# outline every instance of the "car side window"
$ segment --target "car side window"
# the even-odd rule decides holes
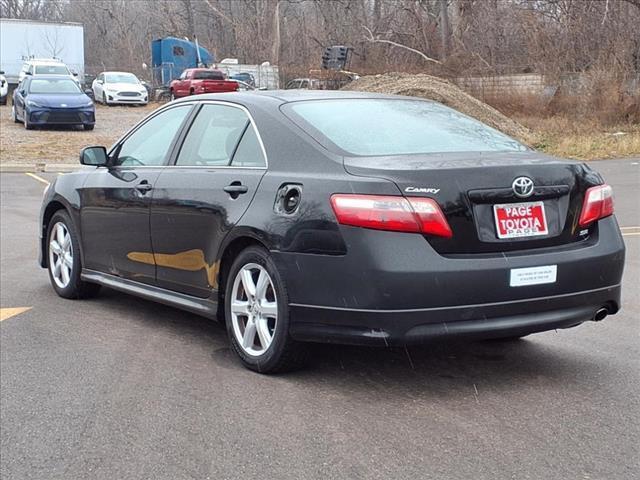
[[[171,108],[160,113],[146,122],[135,131],[116,148],[116,157],[114,164],[120,166],[158,166],[163,165],[173,140],[193,105],[186,104]]]
[[[176,161],[177,166],[228,166],[243,133],[250,124],[247,114],[240,108],[216,104],[204,104],[191,126]]]
[[[245,131],[232,159],[231,166],[238,167],[266,167],[266,161],[255,129],[253,125],[249,125]]]

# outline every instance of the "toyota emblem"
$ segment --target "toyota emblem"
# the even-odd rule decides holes
[[[523,176],[515,178],[512,184],[512,188],[514,193],[517,197],[524,198],[531,196],[534,190],[534,183],[530,178]]]

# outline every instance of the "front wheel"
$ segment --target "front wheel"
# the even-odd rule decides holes
[[[23,124],[25,129],[27,130],[31,130],[33,129],[33,125],[28,121],[29,115],[25,108],[23,114],[24,118],[23,119]]]
[[[176,98],[175,93],[172,91],[171,90],[170,97],[170,101],[174,101]]]
[[[292,370],[302,365],[306,359],[306,350],[303,345],[293,340],[289,334],[289,317],[288,296],[285,284],[268,252],[261,247],[249,247],[240,253],[232,265],[228,278],[225,297],[225,315],[228,334],[232,347],[247,368],[262,373],[273,373]]]
[[[48,259],[48,268],[50,280],[54,289],[59,296],[70,299],[86,298],[97,294],[100,289],[99,285],[85,282],[81,280],[80,275],[82,269],[78,237],[74,226],[68,213],[62,210],[54,213],[47,230],[47,243],[46,247]]]
[[[89,131],[94,130],[94,125],[90,125],[87,124],[83,125],[83,127],[85,131]]]
[[[15,105],[12,106],[11,115],[13,119],[14,123],[20,123],[20,121],[17,116],[16,112]]]

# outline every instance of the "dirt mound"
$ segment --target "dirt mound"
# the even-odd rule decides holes
[[[490,106],[471,96],[455,85],[443,79],[423,74],[386,73],[387,74],[365,76],[343,87],[344,90],[350,90],[413,96],[433,100],[443,104],[481,121],[529,145],[535,143],[534,134],[524,126],[506,116]]]

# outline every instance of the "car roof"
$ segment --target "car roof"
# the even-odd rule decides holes
[[[246,91],[215,94],[199,94],[195,100],[211,100],[235,102],[247,105],[255,105],[257,106],[277,103],[281,104],[298,101],[338,99],[408,99],[430,101],[425,99],[395,95],[365,92],[351,91],[315,90],[255,90],[253,91]],[[188,96],[177,100],[177,102],[188,101],[194,101],[194,96]]]

